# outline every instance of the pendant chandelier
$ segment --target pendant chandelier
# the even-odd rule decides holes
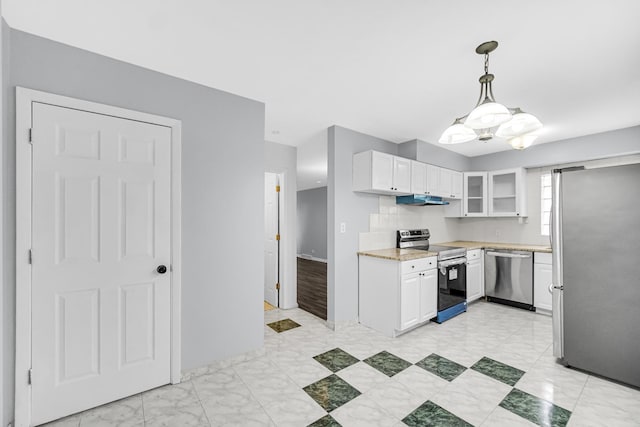
[[[498,42],[490,41],[481,44],[476,49],[476,53],[484,56],[484,73],[479,79],[481,86],[481,92],[476,106],[471,112],[464,116],[456,118],[451,126],[445,130],[439,140],[440,144],[455,144],[462,143],[477,139],[486,142],[495,136],[506,139],[512,148],[521,150],[529,147],[538,136],[538,132],[542,127],[541,122],[531,114],[523,112],[520,108],[510,108],[496,102],[492,90],[492,83],[495,75],[488,73],[489,53],[497,48]]]

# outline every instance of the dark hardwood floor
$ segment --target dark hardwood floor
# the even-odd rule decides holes
[[[297,301],[300,308],[325,320],[327,319],[327,264],[320,262],[301,258],[297,258]]]

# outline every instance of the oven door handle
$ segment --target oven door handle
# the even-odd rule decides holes
[[[441,268],[447,268],[451,266],[459,265],[468,263],[467,262],[467,258],[465,257],[459,257],[461,258],[457,258],[438,262],[438,267]]]
[[[486,252],[486,255],[491,256],[499,257],[514,258],[530,258],[531,256],[532,255],[519,254],[511,253],[499,252],[495,252],[489,251],[491,252]]]

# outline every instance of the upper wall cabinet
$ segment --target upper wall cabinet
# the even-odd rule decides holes
[[[353,191],[369,192],[371,193],[395,195],[411,194],[411,160],[371,150],[355,154],[353,158]]]
[[[411,194],[427,194],[427,164],[411,160]]]
[[[451,198],[456,199],[462,199],[463,195],[463,172],[451,171]]]
[[[489,193],[489,216],[527,216],[526,199],[526,174],[523,168],[510,169],[488,172]]]
[[[462,174],[463,173],[416,161],[411,161],[411,193],[414,194],[437,196],[450,199],[462,199]]]
[[[427,169],[427,189],[426,194],[429,195],[438,196],[449,199],[461,199],[463,194],[462,189],[462,173],[452,170],[432,165],[426,165]]]
[[[463,216],[467,217],[480,216],[487,216],[488,197],[487,184],[487,172],[464,172],[464,187],[463,210]]]

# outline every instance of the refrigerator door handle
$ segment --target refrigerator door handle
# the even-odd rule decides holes
[[[563,334],[564,324],[563,295],[563,276],[562,253],[562,207],[561,203],[562,197],[562,172],[559,170],[554,170],[552,174],[552,201],[550,217],[550,237],[552,252],[552,281],[550,289],[552,294],[552,319],[553,341],[553,355],[558,358],[564,358],[564,338]]]

